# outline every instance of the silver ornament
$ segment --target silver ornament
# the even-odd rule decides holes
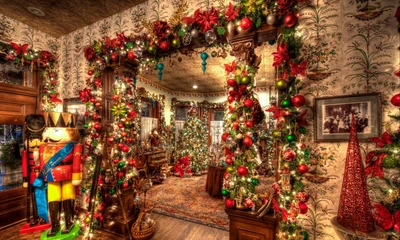
[[[197,38],[199,35],[199,31],[195,28],[193,29],[192,29],[190,33],[192,37],[193,38]]]
[[[212,44],[217,38],[217,37],[214,31],[212,30],[210,30],[206,32],[205,35],[205,40],[210,44]]]
[[[243,123],[245,120],[246,119],[242,116],[240,117],[239,118],[239,122]]]
[[[276,21],[276,15],[273,13],[272,13],[268,15],[266,19],[267,24],[269,25],[273,25]]]
[[[188,46],[191,42],[192,38],[192,34],[190,33],[185,33],[184,38],[183,36],[183,40],[182,42],[184,46]]]

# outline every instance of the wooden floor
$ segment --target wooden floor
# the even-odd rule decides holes
[[[222,230],[198,224],[163,215],[152,213],[152,217],[156,222],[156,231],[152,239],[155,240],[229,240],[229,232]],[[27,240],[40,239],[40,233],[33,234],[19,235],[19,231],[21,224],[5,229],[0,231],[0,240]],[[97,234],[94,235],[92,239],[99,240],[108,240],[121,239],[109,233],[106,233],[101,231],[97,231]],[[83,237],[79,237],[78,239],[83,239]]]

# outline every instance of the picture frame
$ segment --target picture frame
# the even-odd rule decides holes
[[[368,94],[346,95],[340,96],[316,98],[314,100],[314,142],[332,142],[347,141],[349,137],[351,122],[351,114],[354,114],[356,124],[356,128],[359,141],[366,141],[372,137],[380,137],[382,129],[381,108],[381,93],[370,93]]]
[[[67,98],[63,99],[63,111],[66,112],[70,113],[74,113],[78,115],[77,122],[77,127],[81,135],[84,135],[86,129],[84,127],[85,120],[86,104],[81,101],[81,99],[77,98]]]

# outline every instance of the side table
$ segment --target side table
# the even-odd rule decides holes
[[[206,184],[206,191],[213,197],[217,197],[222,196],[221,192],[223,183],[223,177],[226,171],[226,167],[220,167],[209,165],[208,168]]]

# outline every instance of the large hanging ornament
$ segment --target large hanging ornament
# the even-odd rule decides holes
[[[240,27],[244,30],[246,30],[250,28],[252,23],[250,19],[247,17],[243,18],[240,22]]]
[[[169,42],[168,41],[165,41],[161,42],[159,46],[160,46],[160,48],[164,51],[168,51],[170,46]]]
[[[276,89],[280,91],[284,91],[287,87],[288,85],[286,81],[282,79],[281,79],[277,81],[275,85]]]
[[[295,12],[293,12],[289,14],[284,17],[284,24],[285,26],[290,28],[294,26],[297,22],[297,17]]]
[[[239,176],[246,176],[248,174],[248,170],[246,166],[242,165],[238,167],[237,172]]]
[[[190,33],[192,38],[197,38],[199,35],[199,31],[195,28],[193,28]]]
[[[295,107],[301,107],[305,104],[305,100],[306,101],[304,96],[299,94],[297,95],[295,95],[291,100],[292,105]]]
[[[208,30],[205,34],[205,40],[210,44],[212,44],[217,38],[217,37],[214,31],[212,30]]]
[[[295,159],[297,155],[295,151],[289,148],[287,149],[285,149],[282,153],[282,159],[286,161],[291,162]]]
[[[272,25],[275,24],[276,20],[276,14],[272,13],[268,14],[268,15],[266,19],[266,21],[268,25]]]
[[[299,164],[297,167],[297,171],[302,174],[304,174],[308,173],[309,169],[309,168],[306,164],[302,163],[303,164]]]
[[[175,48],[179,48],[181,44],[181,42],[179,38],[174,38],[172,41],[172,46]]]
[[[158,73],[158,78],[161,82],[162,78],[162,76],[164,67],[163,63],[159,62],[157,65],[157,69],[159,70]]]
[[[205,61],[207,60],[209,56],[206,52],[202,52],[200,56],[203,62],[202,63],[202,68],[203,74],[205,73],[206,69],[207,62]]]
[[[400,107],[400,93],[395,95],[391,98],[391,104],[397,107]]]

